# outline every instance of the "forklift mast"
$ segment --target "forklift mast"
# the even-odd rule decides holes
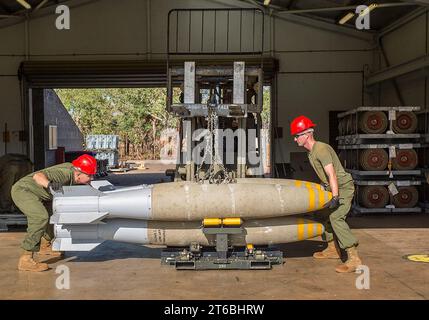
[[[180,118],[178,161],[174,175],[174,181],[203,181],[207,180],[211,183],[227,183],[239,178],[263,176],[263,162],[261,158],[261,137],[263,101],[263,87],[264,79],[263,70],[264,14],[260,9],[174,9],[169,12],[168,19],[167,48],[167,111]],[[191,41],[184,45],[182,39],[191,39],[196,28],[191,28],[197,19],[201,24],[201,31],[200,43],[191,45]],[[252,32],[252,47],[243,45],[243,32]],[[173,87],[181,87],[180,101],[173,101]],[[260,58],[259,64],[246,65],[244,57]],[[226,32],[220,35],[218,30],[220,25],[226,25]],[[239,43],[239,48],[230,44],[234,31],[236,36],[233,42]],[[231,28],[232,22],[239,23],[239,28]],[[194,59],[177,59],[184,56],[190,56]],[[228,56],[228,59],[219,59],[219,56]],[[224,146],[224,137],[226,143],[233,144]],[[227,139],[227,134],[234,138]]]

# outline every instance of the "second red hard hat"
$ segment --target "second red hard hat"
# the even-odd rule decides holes
[[[295,135],[300,133],[308,129],[312,128],[316,126],[316,124],[312,122],[312,120],[307,117],[301,115],[301,116],[296,117],[291,123],[290,127],[291,135]]]

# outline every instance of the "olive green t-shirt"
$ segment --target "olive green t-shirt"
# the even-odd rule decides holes
[[[34,174],[41,172],[46,176],[49,181],[61,183],[64,186],[71,185],[75,184],[73,177],[73,165],[70,163],[63,163],[30,174],[20,179],[16,184],[16,185],[28,190],[37,196],[40,200],[44,201],[48,201],[52,199],[52,195],[50,194],[49,190],[37,184],[33,178]]]
[[[325,165],[333,164],[334,169],[336,173],[339,188],[348,186],[353,180],[351,175],[345,171],[336,153],[330,145],[322,142],[317,141],[313,146],[312,150],[308,153],[308,157],[311,164],[319,178],[324,184],[329,184],[329,179],[324,169]]]

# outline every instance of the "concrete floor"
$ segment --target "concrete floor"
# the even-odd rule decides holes
[[[368,266],[370,271],[370,290],[358,290],[355,284],[359,274],[336,274],[334,269],[338,262],[334,260],[324,261],[315,261],[312,257],[313,252],[324,246],[318,238],[302,242],[286,244],[280,247],[285,257],[285,264],[268,271],[178,271],[168,266],[161,266],[159,260],[161,248],[152,246],[146,247],[123,243],[105,242],[91,252],[68,252],[65,259],[61,261],[50,259],[51,270],[41,273],[17,272],[16,266],[20,251],[19,246],[24,235],[24,231],[14,231],[0,234],[0,299],[276,299],[429,299],[429,264],[408,261],[403,258],[404,255],[416,253],[429,254],[429,215],[358,217],[353,217],[348,220],[360,243],[359,250],[364,264]],[[165,178],[163,174],[165,167],[154,166],[148,170],[108,176],[110,181],[124,185],[142,183],[153,183]],[[56,273],[57,267],[65,264],[70,269],[70,289],[56,289],[57,278],[61,275]]]

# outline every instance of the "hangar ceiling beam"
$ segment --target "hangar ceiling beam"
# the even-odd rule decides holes
[[[345,6],[331,7],[321,8],[301,9],[285,10],[277,11],[278,14],[292,14],[311,13],[324,12],[343,11],[354,10],[356,9],[356,5],[352,5],[350,6]],[[403,2],[395,3],[397,2],[393,3],[387,3],[377,4],[377,9],[380,8],[394,7],[407,6],[415,6],[419,4],[415,3],[411,3]]]
[[[429,67],[429,56],[424,56],[402,64],[393,66],[377,72],[370,74],[366,79],[366,86],[371,86],[381,82],[394,79],[400,76],[420,70],[422,76],[428,75]]]
[[[39,3],[36,7],[33,12],[35,12],[42,8],[49,0],[43,0],[43,1]]]
[[[429,0],[400,0],[404,2],[410,2],[408,3],[412,2],[418,5],[429,6]]]
[[[399,28],[409,22],[424,14],[428,11],[429,7],[421,7],[414,10],[412,11],[406,15],[405,15],[401,17],[391,24],[380,30],[378,34],[378,37],[382,37],[391,32]]]
[[[337,33],[341,33],[345,35],[369,42],[373,44],[375,32],[371,31],[359,31],[352,27],[346,26],[336,25],[334,21],[327,21],[327,19],[309,17],[293,14],[283,14],[281,15],[277,13],[278,6],[269,5],[265,10],[266,14],[272,16],[276,17],[278,19],[312,27],[323,30]],[[241,0],[239,1],[254,5],[253,1],[247,0]],[[216,0],[210,0],[219,4],[227,5],[226,3]],[[230,2],[227,6],[231,6]],[[239,7],[237,4],[235,7]]]

